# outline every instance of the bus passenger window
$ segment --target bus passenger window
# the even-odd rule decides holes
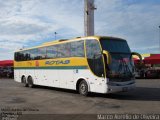
[[[45,59],[47,55],[46,54],[46,48],[44,47],[42,48],[38,48],[38,58],[41,59]]]
[[[37,59],[38,49],[34,49],[30,50],[30,60],[36,60]]]
[[[75,42],[72,42],[71,45],[71,57],[84,57],[84,41],[79,41]]]
[[[47,58],[49,59],[58,57],[57,56],[57,45],[53,45],[55,46],[51,46],[47,47]]]

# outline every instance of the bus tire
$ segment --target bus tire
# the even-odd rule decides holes
[[[34,87],[33,80],[31,76],[29,76],[27,82],[28,80],[28,87],[33,88]]]
[[[24,87],[28,87],[28,84],[25,76],[23,76],[22,79],[22,83]]]
[[[86,81],[84,80],[82,80],[79,85],[79,93],[84,96],[87,96],[88,94],[88,86]]]

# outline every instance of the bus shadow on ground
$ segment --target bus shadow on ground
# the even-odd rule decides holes
[[[58,92],[72,94],[78,94],[78,91],[68,89],[60,88],[51,87],[45,86],[41,86],[37,85],[35,86],[34,87],[34,88],[39,89],[54,90],[52,91]]]
[[[112,99],[125,100],[132,100],[147,101],[160,101],[160,88],[151,88],[141,87],[137,87],[135,90],[127,92],[123,92],[112,94],[105,94],[107,95],[101,94],[91,94],[91,97],[100,97]]]
[[[160,101],[160,88],[152,88],[140,87],[136,87],[136,89],[132,91],[124,92],[117,93],[107,94],[91,93],[89,93],[88,97],[91,97],[95,98],[93,97],[106,98],[110,99],[125,100],[132,100],[147,101]],[[35,86],[36,89],[40,89],[53,90],[56,92],[60,93],[69,94],[77,95],[80,93],[76,92],[78,91],[65,89],[50,87],[42,86]],[[80,94],[79,96],[81,96]]]

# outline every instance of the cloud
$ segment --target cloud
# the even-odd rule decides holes
[[[98,21],[96,25],[96,28],[97,34],[104,35],[119,36],[124,38],[128,41],[131,48],[131,49],[137,47],[137,48],[146,47],[146,51],[142,51],[145,52],[156,52],[153,50],[147,50],[147,49],[150,45],[153,46],[157,46],[158,42],[158,27],[160,24],[160,15],[159,11],[160,5],[156,3],[156,0],[151,2],[146,2],[145,0],[141,0],[141,2],[134,0],[134,2],[131,2],[131,0],[121,1],[123,0],[115,0],[111,1],[107,0],[101,2],[97,0],[97,6],[99,6],[97,10],[96,17],[97,15],[96,21]],[[140,51],[137,52],[142,52],[139,48]],[[103,11],[103,14],[99,14],[102,13]]]
[[[1,49],[0,53],[5,51],[5,50],[9,51],[5,54],[8,54],[7,57],[13,59],[13,51],[17,50],[23,47],[23,46],[28,47],[34,46],[43,42],[47,41],[54,39],[54,34],[55,30],[58,33],[56,37],[60,38],[78,36],[82,36],[83,32],[83,6],[82,1],[76,0],[69,1],[67,0],[46,0],[44,3],[44,0],[6,0],[4,1],[0,1],[0,49]],[[5,59],[4,54],[0,54],[0,59]]]

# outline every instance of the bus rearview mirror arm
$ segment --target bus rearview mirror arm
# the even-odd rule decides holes
[[[143,63],[142,57],[139,53],[135,52],[132,52],[131,55],[132,58],[134,54],[135,55],[138,56],[141,64]]]
[[[105,50],[102,51],[102,52],[107,58],[107,63],[108,65],[111,64],[111,56],[109,52]]]

